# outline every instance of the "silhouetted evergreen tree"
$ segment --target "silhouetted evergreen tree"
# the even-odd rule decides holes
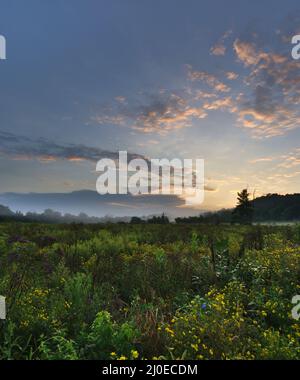
[[[236,222],[243,224],[250,224],[252,223],[254,210],[253,205],[249,198],[250,194],[247,189],[243,189],[242,191],[238,193],[238,198],[237,196],[238,203],[236,207],[233,212],[233,221]]]

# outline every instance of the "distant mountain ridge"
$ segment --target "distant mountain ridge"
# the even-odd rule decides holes
[[[142,195],[134,196],[130,194],[115,194],[99,195],[95,190],[80,190],[67,193],[6,193],[0,194],[0,204],[5,205],[15,212],[20,210],[22,213],[33,212],[41,213],[46,209],[50,209],[64,213],[69,213],[75,215],[84,213],[90,216],[101,217],[109,215],[115,217],[123,217],[153,215],[158,215],[164,212],[172,216],[174,209],[178,209],[182,215],[199,214],[199,211],[184,210],[181,206],[185,204],[184,200],[175,195]]]
[[[16,214],[11,209],[15,211],[19,210],[34,216],[33,212],[48,214],[59,211],[61,213],[77,215],[81,214],[83,219],[89,216],[96,217],[107,218],[107,216],[121,218],[126,222],[133,216],[159,215],[164,211],[170,210],[170,216],[172,208],[180,205],[184,202],[173,195],[157,195],[153,196],[149,195],[134,196],[128,195],[106,195],[100,196],[95,191],[89,190],[82,190],[69,193],[50,193],[46,194],[38,193],[8,193],[0,194],[0,216],[10,217]],[[282,195],[278,194],[268,194],[257,198],[251,201],[254,207],[254,222],[271,222],[300,221],[300,193]],[[195,211],[193,217],[191,210],[186,210],[186,213],[191,216],[177,218],[176,221],[182,223],[202,223],[231,222],[232,209],[226,209],[213,212],[204,212],[199,217],[199,212]]]

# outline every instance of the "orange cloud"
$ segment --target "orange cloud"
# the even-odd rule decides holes
[[[225,75],[228,80],[235,80],[237,79],[239,75],[237,73],[231,72],[227,72]]]
[[[228,86],[222,82],[215,76],[206,72],[202,71],[200,71],[192,70],[191,66],[188,66],[188,78],[192,81],[202,81],[204,82],[215,90],[221,92],[229,92],[230,90],[229,86]]]
[[[220,43],[218,44],[217,44],[210,49],[210,52],[212,55],[221,56],[225,55],[226,49],[225,45],[224,45]]]

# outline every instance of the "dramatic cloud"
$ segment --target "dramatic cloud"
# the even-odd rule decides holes
[[[300,114],[298,105],[300,93],[300,83],[299,74],[300,66],[299,62],[293,60],[287,55],[280,54],[269,49],[258,48],[253,42],[246,42],[237,39],[234,43],[234,50],[239,61],[250,71],[245,81],[246,85],[251,89],[251,92],[244,95],[241,101],[238,121],[242,126],[251,130],[253,136],[259,138],[283,135],[287,132],[300,126]]]
[[[165,134],[171,130],[184,128],[191,125],[191,119],[203,119],[208,115],[203,109],[190,106],[187,100],[174,94],[169,95],[164,101],[157,100],[147,106],[141,106],[134,123],[133,128],[148,133],[157,132],[161,134]]]
[[[51,162],[59,160],[67,160],[71,162],[87,161],[96,162],[102,158],[109,158],[116,161],[119,159],[119,152],[114,152],[98,149],[98,148],[72,144],[66,145],[58,144],[42,139],[35,140],[5,132],[0,131],[0,154],[14,160],[37,160],[41,162]],[[136,158],[141,158],[145,160],[150,170],[150,163],[149,159],[141,155],[132,153],[128,153],[128,162]],[[211,192],[216,191],[216,188],[210,185],[204,185],[205,191]],[[144,175],[145,178],[150,179],[148,171]],[[163,172],[159,171],[159,177],[161,178]],[[118,167],[121,172],[123,167]]]
[[[55,143],[42,138],[35,140],[23,136],[19,136],[9,133],[0,131],[0,155],[6,156],[13,159],[27,160],[34,159],[45,162],[60,160],[67,160],[72,162],[81,161],[90,161],[95,162],[103,158],[118,159],[118,153],[100,149],[95,147],[86,146],[82,144],[68,144],[64,145]],[[128,158],[131,159],[142,157],[139,155],[128,153]]]
[[[227,111],[235,117],[237,126],[247,129],[254,138],[268,138],[283,135],[296,128],[300,128],[300,112],[299,108],[300,100],[300,62],[292,60],[289,54],[278,48],[274,50],[268,45],[258,45],[257,36],[251,35],[248,41],[237,37],[232,43],[232,49],[238,64],[242,65],[242,71],[238,74],[236,70],[222,71],[211,73],[207,71],[196,69],[190,65],[186,65],[186,87],[176,92],[161,89],[158,93],[140,97],[139,104],[133,103],[123,96],[116,97],[108,108],[104,108],[91,120],[100,124],[111,124],[121,126],[126,126],[143,133],[155,133],[161,135],[165,135],[173,131],[192,126],[194,122],[209,117],[209,111]],[[212,48],[211,53],[217,55],[225,53],[224,41],[233,33],[229,31],[224,34],[216,45]]]
[[[133,129],[145,133],[157,133],[161,135],[167,134],[168,132],[190,126],[193,119],[204,119],[207,115],[204,109],[196,105],[191,103],[191,98],[190,94],[184,92],[179,95],[171,92],[161,91],[160,93],[143,98],[143,103],[138,105],[132,104],[116,104],[109,110],[104,110],[98,115],[91,119],[100,124],[128,125]]]

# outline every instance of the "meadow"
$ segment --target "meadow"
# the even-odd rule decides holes
[[[300,225],[273,226],[170,224],[162,225],[152,224],[60,224],[4,222],[0,224],[0,294],[7,298],[7,319],[0,322],[0,359],[7,359],[199,359],[300,359],[300,322],[292,318],[292,298],[300,292]]]

